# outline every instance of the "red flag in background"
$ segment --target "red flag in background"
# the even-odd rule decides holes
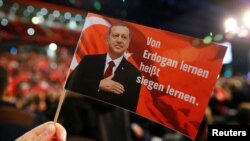
[[[107,52],[106,37],[108,29],[112,24],[119,23],[124,23],[129,26],[131,34],[131,42],[125,56],[129,61],[141,71],[142,77],[137,78],[136,82],[141,84],[140,94],[136,113],[151,120],[166,126],[174,130],[176,130],[193,139],[195,138],[201,122],[213,88],[222,65],[222,61],[226,50],[225,48],[215,44],[204,44],[198,39],[174,33],[140,25],[133,23],[119,20],[91,13],[89,13],[86,17],[84,26],[71,64],[69,73],[77,66],[83,56],[89,54],[101,54]]]

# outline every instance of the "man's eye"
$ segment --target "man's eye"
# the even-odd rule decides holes
[[[113,34],[114,37],[120,36],[117,34]]]
[[[127,39],[129,37],[125,36],[122,36],[123,39]]]

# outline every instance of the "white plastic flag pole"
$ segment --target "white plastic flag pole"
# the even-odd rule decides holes
[[[60,111],[61,111],[61,108],[65,98],[66,92],[66,91],[64,88],[62,94],[60,97],[60,98],[57,109],[55,115],[54,119],[54,123],[56,123],[58,119]]]

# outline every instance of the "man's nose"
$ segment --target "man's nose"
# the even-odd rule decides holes
[[[117,39],[118,42],[122,42],[122,37],[120,35]]]

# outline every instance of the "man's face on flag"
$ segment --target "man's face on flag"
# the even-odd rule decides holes
[[[123,55],[126,50],[129,46],[130,40],[130,35],[128,27],[120,25],[116,25],[112,27],[111,28],[111,29],[107,39],[108,46],[109,48],[109,52],[111,56],[117,58]]]

